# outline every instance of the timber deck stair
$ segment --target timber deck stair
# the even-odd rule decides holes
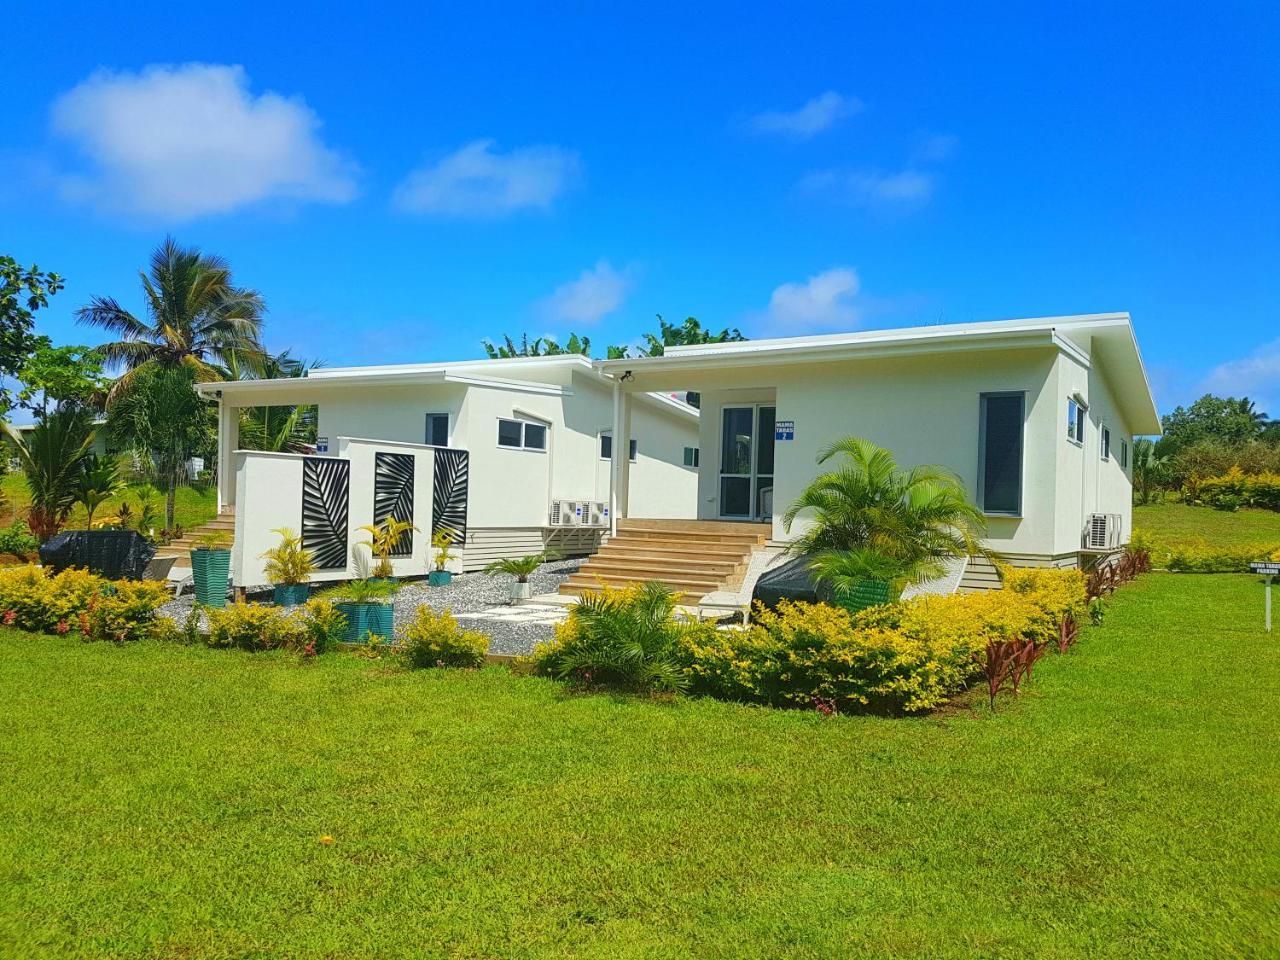
[[[234,509],[227,507],[214,519],[204,524],[185,531],[182,537],[158,548],[156,552],[156,558],[174,557],[176,561],[170,575],[173,580],[175,572],[182,571],[186,574],[190,573],[190,551],[199,544],[202,537],[209,533],[218,532],[225,534],[229,547],[234,537],[235,523]]]
[[[619,519],[617,534],[606,541],[559,589],[561,594],[579,595],[598,591],[602,586],[625,587],[649,581],[660,581],[676,592],[681,602],[695,602],[707,593],[738,586],[754,551],[766,544],[772,533],[771,524],[716,521]]]

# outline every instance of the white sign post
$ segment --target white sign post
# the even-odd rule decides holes
[[[1280,574],[1280,562],[1263,561],[1250,563],[1252,572],[1262,575],[1265,579],[1265,628],[1268,633],[1272,631],[1272,600],[1271,591],[1273,579]]]

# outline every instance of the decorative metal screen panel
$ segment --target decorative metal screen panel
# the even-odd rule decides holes
[[[451,531],[457,544],[465,543],[467,527],[467,514],[469,455],[467,451],[450,449],[436,449],[434,463],[432,518],[432,535],[443,529]]]
[[[317,568],[322,570],[345,569],[347,563],[350,480],[350,461],[326,457],[308,457],[303,460],[302,495],[302,531],[303,547],[312,552]]]
[[[375,524],[379,524],[389,517],[413,524],[415,458],[412,454],[390,453],[375,453],[373,520]],[[392,557],[406,557],[412,555],[413,530],[406,530],[398,539],[391,553]]]

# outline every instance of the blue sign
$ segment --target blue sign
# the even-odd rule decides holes
[[[795,432],[795,426],[794,421],[775,421],[775,441],[787,441],[794,440]]]

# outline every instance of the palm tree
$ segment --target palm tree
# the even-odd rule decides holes
[[[1149,504],[1152,491],[1168,481],[1168,458],[1159,454],[1158,443],[1148,438],[1142,437],[1135,440],[1133,446],[1133,478],[1142,504]]]
[[[663,356],[666,347],[729,342],[740,342],[748,339],[736,328],[725,328],[716,333],[706,328],[694,317],[687,317],[683,323],[678,325],[669,323],[659,314],[657,318],[659,325],[659,334],[648,333],[644,334],[642,356],[656,357]]]
[[[125,370],[111,389],[111,401],[128,389],[139,369],[147,365],[167,368],[185,367],[197,382],[221,379],[218,363],[225,364],[230,356],[238,354],[241,363],[254,362],[262,355],[260,340],[261,319],[266,310],[262,297],[255,291],[234,286],[228,261],[192,248],[182,248],[169,236],[152,255],[149,271],[140,274],[148,319],[139,319],[110,297],[94,297],[90,304],[75,311],[78,322],[116,334],[120,338],[98,348],[105,360]]]
[[[840,458],[837,468],[816,476],[782,516],[787,532],[804,511],[811,524],[793,540],[791,549],[810,558],[815,573],[840,590],[860,579],[886,580],[899,586],[940,576],[945,560],[983,552],[979,539],[985,532],[985,517],[969,500],[960,479],[939,466],[921,466],[901,471],[890,452],[863,438],[847,437],[828,446],[818,456],[819,465]]]
[[[32,533],[42,542],[55,535],[65,522],[76,501],[84,461],[91,447],[94,434],[89,413],[78,407],[52,411],[24,435],[8,423],[2,424],[21,464],[31,496],[31,504],[28,521]]]
[[[82,461],[82,469],[79,476],[75,493],[76,501],[84,505],[86,510],[86,528],[92,529],[94,514],[100,506],[124,489],[126,483],[115,458],[101,457],[91,454]]]

